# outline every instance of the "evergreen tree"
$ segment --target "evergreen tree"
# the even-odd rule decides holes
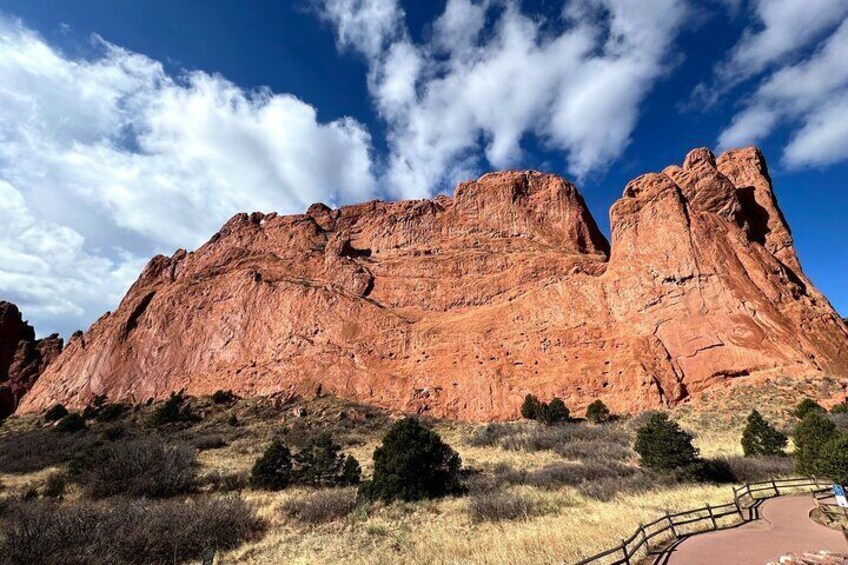
[[[521,407],[521,414],[524,419],[536,420],[539,414],[541,405],[538,399],[533,394],[527,394]]]
[[[567,421],[570,416],[570,412],[561,399],[555,396],[548,404],[541,404],[537,418],[541,422],[547,425],[552,425],[558,423]]]
[[[661,472],[668,472],[691,466],[698,461],[698,451],[692,444],[692,436],[680,428],[678,424],[670,420],[667,413],[654,413],[648,422],[637,431],[634,449],[641,457],[640,465]]]
[[[358,461],[353,456],[348,455],[345,460],[342,470],[340,486],[351,486],[359,484],[361,480],[361,467]]]
[[[383,438],[382,445],[376,448],[373,456],[374,466],[373,479],[360,486],[360,494],[364,499],[375,500],[379,499],[389,502],[396,500],[411,501],[439,497],[462,491],[460,482],[461,460],[458,454],[440,439],[437,433],[426,428],[415,418],[406,418],[395,423]]]
[[[798,419],[802,420],[811,412],[816,412],[822,414],[826,412],[826,410],[813,400],[809,398],[804,398],[796,407],[793,413]]]
[[[810,411],[796,427],[794,438],[795,444],[796,470],[802,475],[820,475],[819,464],[824,445],[837,435],[836,426],[827,416],[817,411]]]
[[[291,483],[292,463],[290,451],[281,439],[275,439],[264,453],[255,463],[251,472],[251,483],[254,487],[269,490],[281,490],[285,488]]]
[[[64,405],[60,404],[56,404],[46,411],[44,415],[44,419],[48,422],[53,422],[61,419],[68,415],[68,411]]]
[[[816,466],[817,470],[817,474],[839,485],[848,486],[848,435],[844,434],[838,434],[825,442],[819,453],[819,458]]]
[[[192,420],[192,414],[190,406],[185,403],[186,398],[183,391],[171,393],[170,397],[159,406],[154,413],[153,418],[153,423],[158,426],[169,423]]]
[[[317,436],[309,439],[299,451],[292,457],[293,469],[292,475],[294,483],[316,486],[336,486],[358,483],[358,478],[355,482],[351,482],[355,476],[354,466],[359,469],[358,462],[350,456],[345,456],[341,451],[341,446],[333,442],[331,435],[327,432],[323,432]]]
[[[784,455],[783,450],[787,443],[787,437],[764,419],[760,413],[756,410],[752,410],[747,419],[747,424],[742,435],[741,442],[745,456],[749,457],[754,456],[767,456]]]
[[[833,414],[848,414],[848,402],[842,402],[833,406],[830,412]]]
[[[589,404],[586,411],[586,419],[597,424],[608,422],[611,418],[611,413],[609,409],[602,400],[598,399]]]

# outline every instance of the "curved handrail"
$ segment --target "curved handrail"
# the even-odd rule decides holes
[[[717,530],[727,526],[719,526],[718,520],[733,515],[738,515],[743,523],[756,519],[753,508],[758,500],[771,498],[791,493],[785,491],[797,489],[811,489],[815,492],[830,488],[830,484],[814,477],[795,477],[797,478],[778,479],[746,484],[733,488],[733,502],[715,506],[708,504],[704,507],[671,514],[667,512],[664,516],[647,524],[642,524],[629,538],[625,539],[617,546],[579,561],[574,565],[631,565],[644,547],[648,554],[651,540],[670,531],[673,535],[665,541],[675,541],[691,533],[681,534],[679,527],[709,521],[709,527],[705,531]],[[617,558],[610,560],[603,559],[617,554]],[[656,526],[662,526],[654,531],[647,531]],[[757,496],[758,493],[768,493],[763,496]],[[746,498],[751,504],[746,504]]]

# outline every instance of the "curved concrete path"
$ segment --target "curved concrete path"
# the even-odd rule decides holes
[[[679,542],[656,560],[656,564],[681,565],[764,565],[770,561],[777,561],[783,554],[792,553],[813,552],[823,550],[843,553],[848,549],[848,545],[842,533],[818,524],[808,517],[815,504],[809,495],[780,497],[767,500],[760,505],[760,519],[730,529],[694,535]]]

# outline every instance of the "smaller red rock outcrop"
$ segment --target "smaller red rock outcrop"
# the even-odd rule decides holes
[[[23,320],[22,314],[15,304],[0,300],[0,418],[4,418],[14,412],[24,394],[29,391],[47,366],[51,362],[60,354],[63,348],[63,340],[55,333],[44,339],[36,339],[33,327]]]

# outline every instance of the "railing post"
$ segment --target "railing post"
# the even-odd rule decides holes
[[[627,565],[631,565],[630,556],[627,550],[627,546],[625,540],[622,539],[622,549],[624,556],[625,561]]]
[[[673,520],[670,515],[668,511],[669,510],[666,510],[665,515],[666,519],[668,522],[671,530],[673,534],[675,540],[679,539],[678,538],[678,535]]]
[[[643,524],[641,522],[640,524],[640,531],[642,535],[643,543],[645,550],[646,554],[649,552],[647,535]]]
[[[717,530],[717,525],[712,509],[711,505],[707,502],[707,508],[712,525],[713,530]]]
[[[775,496],[780,496],[780,493],[779,488],[778,488],[774,479],[772,479],[771,482],[771,484],[775,492]]]
[[[738,513],[740,517],[743,521],[744,522],[746,521],[743,514],[741,505],[740,504],[738,500],[739,499],[734,499],[734,503],[736,507]]]

